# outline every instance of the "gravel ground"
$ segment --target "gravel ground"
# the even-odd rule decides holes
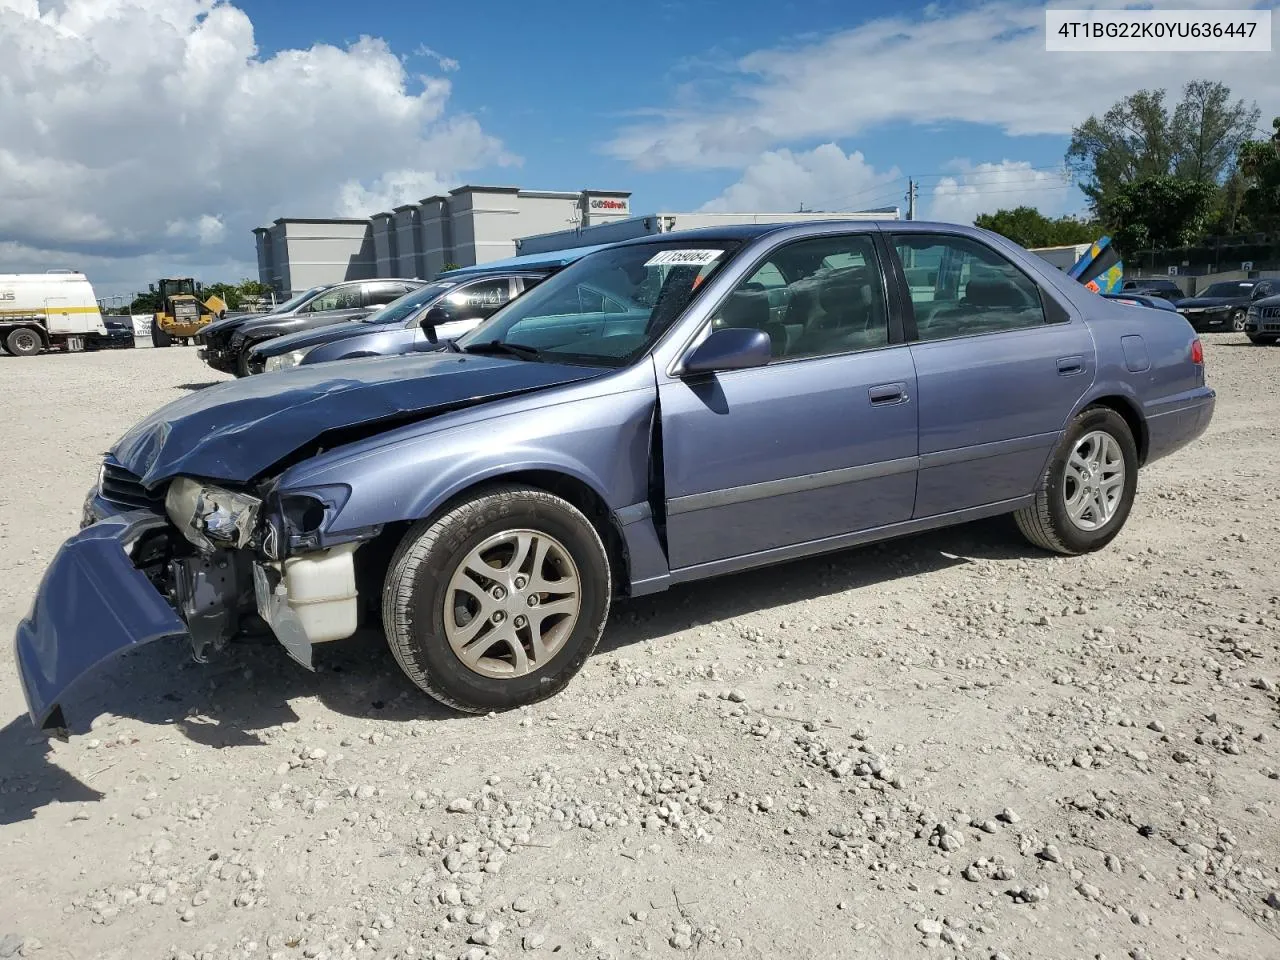
[[[114,662],[80,687],[67,711],[75,729],[66,743],[37,736],[25,714],[6,639],[0,669],[0,958],[346,958],[625,957],[687,953],[731,957],[1280,958],[1280,646],[1280,487],[1280,353],[1230,335],[1206,339],[1210,382],[1220,391],[1217,418],[1197,445],[1144,471],[1128,529],[1102,554],[1063,560],[1029,548],[1000,520],[732,577],[617,605],[600,650],[564,695],[535,708],[479,719],[439,711],[404,679],[376,636],[325,647],[317,674],[306,673],[273,645],[238,645],[208,665],[193,664],[180,644],[152,644]],[[74,530],[100,454],[138,416],[215,378],[188,348],[0,360],[9,412],[0,462],[0,630],[9,638],[57,545]]]

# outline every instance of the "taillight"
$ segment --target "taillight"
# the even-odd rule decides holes
[[[1190,355],[1192,363],[1199,365],[1204,364],[1204,352],[1202,342],[1198,337],[1192,340]]]

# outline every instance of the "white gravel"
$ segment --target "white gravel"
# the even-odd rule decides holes
[[[26,719],[7,639],[0,661],[0,958],[443,958],[721,956],[728,957],[1280,957],[1280,649],[1280,352],[1229,336],[1206,338],[1210,381],[1220,391],[1217,417],[1201,442],[1142,473],[1138,502],[1124,534],[1102,554],[1068,560],[1026,548],[1006,522],[986,523],[715,581],[616,606],[602,648],[564,695],[528,710],[477,719],[447,715],[409,685],[375,637],[326,647],[311,675],[272,645],[245,645],[201,666],[178,643],[149,645],[111,664],[77,689],[67,711],[77,729],[66,743],[39,737]],[[100,455],[134,419],[214,378],[187,348],[17,359],[0,357],[7,415],[0,464],[0,630],[9,638],[56,546],[74,530]]]

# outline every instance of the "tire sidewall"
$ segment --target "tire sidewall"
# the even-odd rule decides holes
[[[490,499],[479,510],[445,516],[433,547],[419,566],[414,579],[406,619],[417,665],[452,699],[466,709],[505,710],[549,697],[563,689],[586,661],[595,646],[608,611],[610,593],[608,559],[600,538],[588,520],[566,503],[545,498],[521,498],[517,496]],[[448,585],[458,562],[485,539],[512,528],[540,530],[556,538],[568,550],[578,570],[582,601],[577,622],[568,640],[546,666],[521,678],[503,679],[482,676],[464,665],[449,646],[443,626]]]
[[[1236,310],[1230,315],[1229,320],[1232,332],[1244,332],[1244,325],[1246,318],[1246,312],[1243,310]]]
[[[1120,414],[1108,408],[1094,407],[1086,410],[1075,418],[1055,452],[1047,473],[1048,510],[1054,531],[1063,544],[1074,553],[1084,553],[1100,549],[1116,537],[1125,524],[1135,499],[1139,468],[1137,446],[1129,426]],[[1103,527],[1093,531],[1085,531],[1077,527],[1067,514],[1063,493],[1067,460],[1081,438],[1086,434],[1100,429],[1112,435],[1120,446],[1125,468],[1125,481],[1121,501],[1115,514]]]
[[[43,345],[40,335],[28,328],[18,328],[5,335],[7,352],[19,357],[33,356],[41,352]],[[20,348],[16,346],[17,342],[25,338],[30,338],[34,343],[34,349]]]

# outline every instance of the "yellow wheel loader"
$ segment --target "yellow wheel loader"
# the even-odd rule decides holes
[[[211,322],[224,316],[228,306],[218,295],[211,295],[206,301],[200,298],[203,292],[202,284],[191,278],[162,278],[155,284],[150,285],[151,292],[157,294],[160,300],[159,307],[153,317],[151,334],[153,346],[167,347],[176,341],[188,345],[198,332]]]

